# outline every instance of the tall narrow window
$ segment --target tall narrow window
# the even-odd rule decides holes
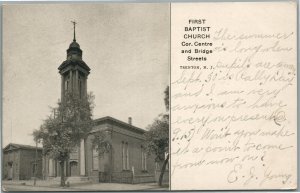
[[[79,80],[79,95],[81,99],[82,97],[82,82],[83,81]]]
[[[145,171],[147,170],[147,155],[146,150],[142,147],[141,148],[142,156],[141,154],[142,163],[142,170]]]
[[[70,80],[70,76],[68,75],[66,75],[65,78],[65,86],[64,86],[65,88],[65,92],[69,91],[69,86],[70,82],[69,84]]]
[[[97,150],[96,149],[95,147],[93,150],[92,156],[93,166],[93,170],[98,170],[99,168],[99,154]]]
[[[50,158],[48,160],[48,170],[49,176],[53,176],[54,174],[53,170],[54,168],[54,160]]]
[[[126,165],[125,152],[125,145],[123,141],[122,143],[122,166],[123,170],[126,170]]]
[[[123,170],[130,170],[129,165],[129,146],[127,142],[122,142],[122,166]]]
[[[166,165],[166,169],[168,172],[169,168],[169,160]],[[167,151],[165,154],[165,161],[168,155]]]
[[[148,153],[144,152],[144,170],[147,171],[147,154]]]
[[[130,170],[129,165],[129,152],[128,143],[126,143],[126,169],[129,170]]]
[[[142,170],[144,170],[144,157],[143,159],[144,155],[144,150],[142,146],[141,149],[141,158]]]
[[[80,74],[78,77],[78,87],[79,97],[82,98],[82,80]]]
[[[160,170],[160,167],[158,162],[155,162],[155,168],[156,170]]]
[[[38,164],[34,163],[32,165],[32,174],[35,175],[37,169],[37,165]]]
[[[65,91],[68,91],[69,89],[69,82],[68,78],[65,82]]]

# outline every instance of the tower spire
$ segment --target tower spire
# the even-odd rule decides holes
[[[74,33],[73,41],[77,42],[76,41],[76,37],[75,30],[77,22],[75,20],[70,22],[73,23]]]

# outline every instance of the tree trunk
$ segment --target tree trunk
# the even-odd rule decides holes
[[[159,178],[159,180],[158,185],[161,186],[162,186],[162,184],[164,173],[166,169],[166,166],[168,162],[169,158],[169,154],[168,154],[166,159],[165,160],[163,164]]]
[[[60,171],[61,175],[61,184],[60,184],[63,188],[65,185],[65,177],[64,170],[65,166],[64,165],[64,161],[61,161],[60,163],[60,167],[61,173]]]

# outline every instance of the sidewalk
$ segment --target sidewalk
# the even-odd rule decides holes
[[[52,191],[50,192],[56,191],[60,191],[58,192],[65,191],[77,191],[69,188],[63,188],[47,187],[31,186],[12,184],[8,184],[6,185],[2,184],[2,191],[5,192],[10,191],[8,192],[15,191],[20,192],[27,191],[31,191],[29,192],[36,191],[40,192],[45,191]]]
[[[159,190],[163,190],[168,191],[168,186],[160,187],[155,183],[132,184],[112,183],[96,183],[86,182],[74,184],[70,184],[70,187],[60,187],[60,183],[56,181],[48,180],[50,181],[45,181],[39,180],[36,182],[36,186],[33,186],[33,180],[30,180],[26,181],[2,181],[2,188],[6,191],[125,191],[144,190],[148,191]]]
[[[163,190],[167,191],[168,189],[168,187],[159,187],[156,183],[152,183],[134,184],[130,184],[112,183],[100,183],[98,184],[92,184],[86,185],[88,184],[82,185],[77,185],[72,188],[75,188],[77,190],[86,190],[97,191],[114,190],[118,191],[135,190],[146,190],[150,191],[157,190]]]
[[[60,189],[60,181],[52,180],[37,180],[36,182],[36,186],[41,187],[59,187]],[[30,186],[34,186],[34,181],[32,180],[19,180],[17,181],[2,181],[2,184],[5,185],[17,185]],[[70,185],[85,184],[89,184],[92,182],[88,181],[83,181],[81,182],[72,184]]]

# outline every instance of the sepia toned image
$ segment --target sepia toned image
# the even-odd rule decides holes
[[[2,146],[2,191],[92,191],[169,190],[169,84],[170,54],[170,4],[105,4],[75,4],[7,5],[3,6],[3,97]]]

